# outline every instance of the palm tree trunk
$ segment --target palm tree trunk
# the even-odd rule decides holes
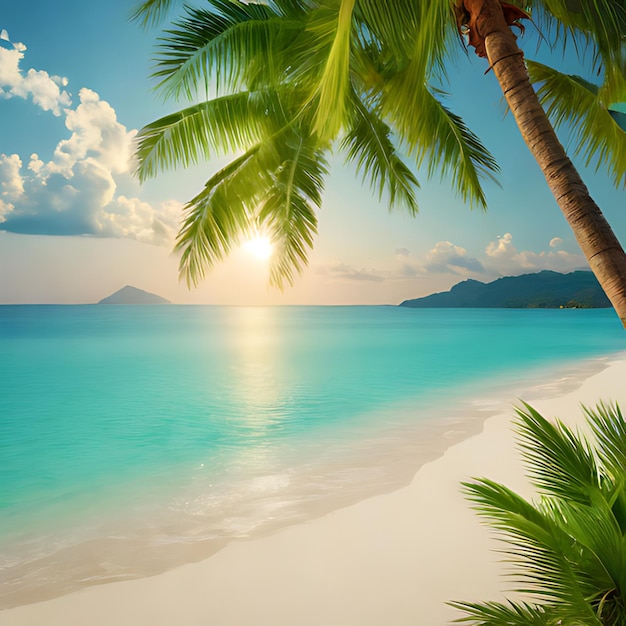
[[[469,26],[475,40],[479,39],[484,45],[487,57],[525,141],[540,167],[557,202],[574,233],[579,245],[589,264],[626,329],[626,254],[599,208],[590,196],[588,190],[568,157],[544,111],[530,82],[521,51],[507,23],[499,0],[461,0],[470,17]]]

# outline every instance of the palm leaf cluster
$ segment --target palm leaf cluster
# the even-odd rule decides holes
[[[235,155],[232,163],[209,178],[204,189],[188,202],[177,246],[182,253],[181,274],[192,284],[244,238],[259,230],[271,235],[277,248],[270,280],[276,285],[291,281],[304,266],[314,237],[330,155],[337,151],[353,164],[376,194],[387,199],[390,207],[401,207],[414,214],[417,210],[415,166],[422,166],[430,177],[437,172],[448,179],[465,203],[485,208],[486,199],[482,183],[499,172],[493,157],[459,115],[446,106],[445,86],[452,58],[461,48],[453,0],[266,0],[258,3],[241,0],[204,0],[199,7],[184,6],[182,16],[160,36],[154,74],[163,97],[189,100],[189,107],[145,126],[137,137],[138,176],[143,181],[165,168],[185,167],[219,155]],[[571,125],[574,150],[608,168],[616,184],[626,184],[626,133],[615,121],[614,103],[626,101],[624,49],[626,10],[622,0],[512,0],[531,14],[549,43],[574,46],[582,58],[591,58],[601,83],[596,85],[529,61],[528,70],[551,117],[557,125]],[[144,25],[154,25],[179,3],[174,0],[144,0],[133,16]]]
[[[200,8],[184,7],[184,14],[160,39],[155,71],[159,89],[166,98],[188,98],[190,106],[143,127],[137,138],[138,175],[143,181],[165,168],[185,167],[222,154],[236,155],[231,163],[210,177],[203,190],[187,203],[177,245],[181,255],[181,275],[193,284],[246,237],[260,231],[270,236],[275,245],[270,280],[277,285],[292,281],[305,264],[313,242],[330,155],[337,151],[353,164],[378,196],[387,198],[390,206],[417,212],[415,165],[424,162],[432,173],[442,167],[464,199],[483,208],[487,202],[480,181],[498,171],[494,159],[459,117],[444,105],[445,94],[428,84],[428,76],[436,67],[446,41],[455,35],[449,1],[435,0],[431,3],[397,0],[393,3],[370,0],[275,0],[261,4],[224,0],[209,0]],[[172,2],[152,2],[143,4],[135,16],[149,24],[171,6]],[[436,19],[435,30],[419,27]],[[399,11],[407,20],[400,22],[394,14]]]
[[[516,591],[533,600],[483,603],[457,602],[451,604],[466,613],[458,622],[476,625],[615,626],[626,624],[626,425],[618,405],[599,404],[595,410],[585,409],[590,429],[589,439],[559,422],[551,423],[528,405],[518,411],[517,429],[522,454],[530,479],[538,493],[538,500],[530,502],[501,484],[485,479],[464,483],[465,492],[477,510],[497,532],[506,545],[505,553],[514,567],[519,586]]]

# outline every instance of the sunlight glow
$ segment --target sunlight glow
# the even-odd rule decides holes
[[[272,253],[273,247],[268,237],[258,236],[249,240],[243,244],[244,248],[257,258],[263,260],[268,259]]]

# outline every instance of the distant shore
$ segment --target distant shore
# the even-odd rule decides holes
[[[368,499],[318,518],[255,539],[234,541],[208,559],[152,577],[91,587],[48,601],[0,611],[0,626],[112,626],[164,626],[179,623],[189,626],[291,625],[306,626],[364,626],[424,624],[439,626],[449,623],[459,615],[445,604],[448,600],[498,600],[511,583],[504,578],[488,529],[481,525],[459,492],[459,483],[473,476],[488,476],[524,493],[530,492],[514,449],[514,438],[510,427],[512,409],[487,419],[481,432],[449,447],[441,457],[422,466],[407,487]],[[580,364],[581,369],[566,380],[546,380],[527,399],[548,417],[557,416],[570,424],[583,420],[579,404],[594,405],[600,400],[616,401],[626,408],[626,352]]]

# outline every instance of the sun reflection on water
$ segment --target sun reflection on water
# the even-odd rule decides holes
[[[236,400],[238,416],[250,437],[264,437],[285,418],[285,413],[281,409],[287,391],[284,376],[284,362],[281,346],[281,335],[274,309],[270,307],[246,307],[235,310],[237,333],[233,338],[232,353],[232,367],[235,372],[238,387]]]

